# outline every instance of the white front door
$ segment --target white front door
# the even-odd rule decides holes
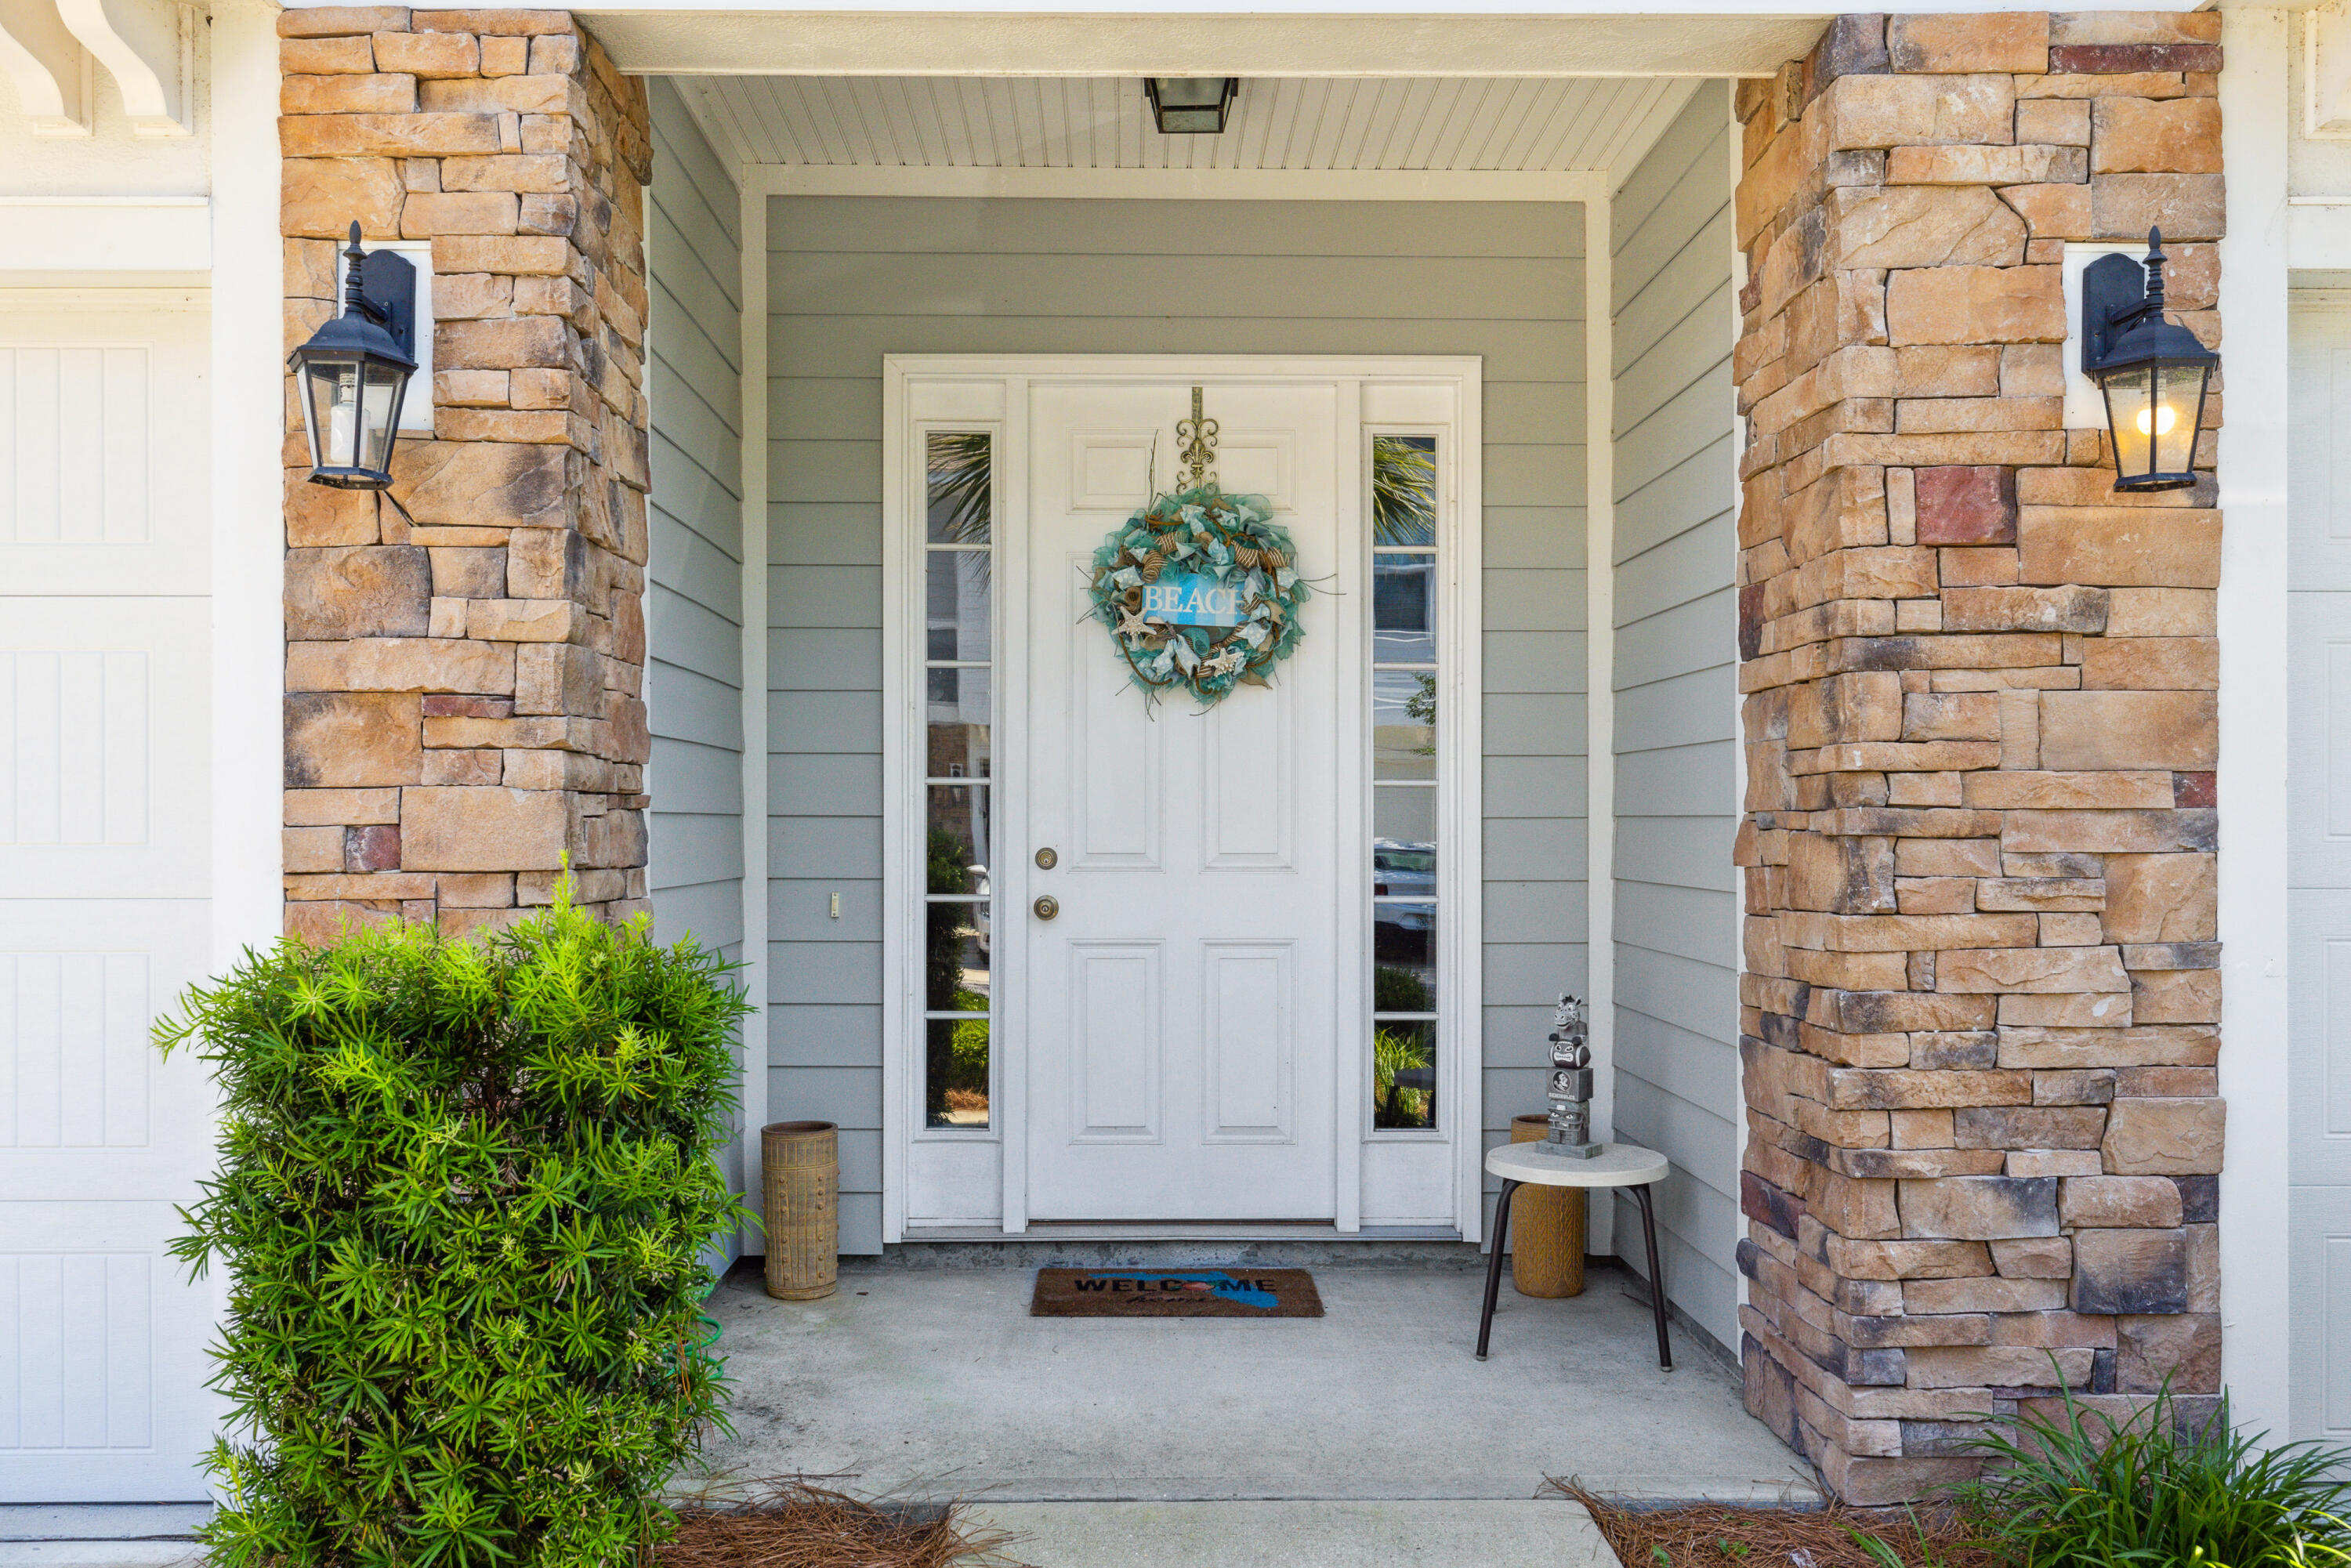
[[[164,1252],[209,1161],[212,1098],[204,1065],[186,1054],[162,1063],[148,1040],[152,1018],[204,970],[209,916],[206,316],[197,308],[124,308],[92,293],[26,294],[0,305],[0,1502],[199,1500],[218,1401],[204,1387],[214,1291]]]
[[[1476,1237],[1481,1217],[1479,364],[1435,358],[893,355],[884,361],[884,1240],[1024,1230],[1032,1220],[1117,1224],[1289,1222]],[[1182,487],[1177,424],[1192,416],[1195,388],[1218,432],[1215,472],[1227,492],[1266,496],[1317,591],[1303,607],[1303,641],[1265,687],[1241,687],[1206,713],[1179,693],[1147,703],[1090,606],[1092,555],[1156,493]]]
[[[1025,754],[1027,813],[1004,852],[1025,859],[1030,907],[1006,911],[1028,939],[1029,1208],[1032,1218],[1100,1220],[1330,1220],[1336,1215],[1336,1044],[1356,1021],[1339,998],[1341,750],[1363,746],[1363,703],[1341,701],[1341,649],[1358,596],[1313,601],[1314,624],[1268,688],[1240,688],[1203,715],[1186,695],[1147,703],[1089,611],[1087,570],[1097,545],[1151,495],[1155,444],[1160,488],[1176,488],[1174,429],[1191,413],[1192,379],[1030,384],[1028,562],[1030,612],[1018,647],[1027,664],[1029,728]],[[1203,381],[1206,412],[1220,424],[1217,467],[1228,491],[1266,495],[1298,548],[1305,577],[1343,589],[1362,538],[1352,476],[1357,424],[1334,382],[1270,384]],[[1058,915],[1040,917],[1036,899],[1058,900]]]

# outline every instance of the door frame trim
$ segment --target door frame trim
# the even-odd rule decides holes
[[[1449,1146],[1454,1224],[1464,1239],[1478,1239],[1482,1223],[1481,638],[1481,462],[1482,361],[1473,356],[886,354],[883,372],[883,1240],[905,1240],[913,1159],[960,1147],[999,1162],[1002,1233],[1027,1231],[1026,1087],[995,1051],[991,1127],[984,1134],[921,1134],[919,1042],[922,934],[910,881],[922,862],[922,813],[914,806],[925,749],[921,695],[925,613],[916,529],[924,512],[919,439],[926,429],[987,429],[998,435],[995,547],[998,561],[1025,559],[1029,384],[1032,380],[1155,376],[1354,383],[1356,408],[1343,422],[1366,465],[1372,432],[1414,423],[1374,415],[1366,394],[1381,386],[1444,386],[1453,409],[1439,557],[1446,563],[1439,652],[1456,721],[1440,728],[1439,770],[1453,851],[1440,862],[1441,980],[1450,980],[1439,1024],[1439,1084],[1451,1086],[1440,1120]],[[1340,1233],[1359,1229],[1369,1109],[1354,1065],[1367,1046],[1337,1053],[1343,1074],[1333,1110]],[[999,571],[994,592],[995,756],[1016,757],[1026,743],[1025,686],[1003,678],[1007,628],[1027,624],[1026,574]],[[998,942],[994,1034],[1017,1040],[1025,1023],[1024,945]],[[998,848],[989,883],[998,917],[1028,903],[1028,862]],[[1025,775],[1013,768],[998,774],[992,811],[1001,834],[1025,817]],[[1342,860],[1342,895],[1354,892],[1368,933],[1368,870]],[[1342,663],[1367,681],[1369,616],[1363,616],[1364,657]],[[1341,973],[1347,972],[1348,927],[1341,925]],[[1368,755],[1359,780],[1368,796]],[[1357,541],[1368,561],[1368,528]]]

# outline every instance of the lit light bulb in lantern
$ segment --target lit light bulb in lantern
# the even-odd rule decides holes
[[[339,368],[334,381],[329,411],[328,451],[335,455],[335,462],[350,462],[357,447],[356,422],[359,416],[359,376],[356,367]]]
[[[2142,410],[2137,414],[2136,423],[2138,433],[2142,435],[2156,434],[2168,434],[2177,423],[2178,411],[2172,406],[2166,404],[2153,410]]]

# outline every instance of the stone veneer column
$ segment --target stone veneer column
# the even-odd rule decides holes
[[[1970,1416],[2047,1396],[2058,1375],[2110,1409],[2145,1399],[2168,1372],[2196,1411],[2219,1389],[2216,1208],[2224,1107],[2215,1095],[2220,995],[2215,917],[2218,517],[2210,477],[2189,492],[2116,496],[2103,430],[2064,427],[2063,244],[2166,235],[2174,311],[2213,344],[2221,213],[2217,13],[1844,16],[1774,81],[1745,83],[1738,236],[1751,263],[1735,369],[1750,425],[1740,533],[1741,673],[1750,787],[1737,854],[1746,883],[1741,1029],[1750,1136],[1743,1174],[1746,1400],[1852,1500],[1904,1499],[1970,1471]]]
[[[546,903],[564,856],[580,874],[582,900],[616,917],[646,907],[643,767],[650,746],[642,695],[648,445],[643,359],[646,308],[643,191],[651,175],[646,95],[565,12],[354,7],[287,11],[281,17],[283,217],[288,349],[337,308],[339,238],[355,218],[368,239],[431,241],[434,432],[400,441],[392,494],[409,516],[372,497],[308,485],[298,408],[287,400],[284,870],[287,930],[324,937],[346,921],[399,914],[461,931],[509,920],[521,906]]]

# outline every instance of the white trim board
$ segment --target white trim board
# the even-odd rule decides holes
[[[2290,1435],[2289,1306],[2287,998],[2289,649],[2287,640],[2288,266],[2302,237],[2287,220],[2285,148],[2291,114],[2286,20],[2283,11],[2243,9],[2227,14],[2228,68],[2220,79],[2229,179],[2220,302],[2228,327],[2227,362],[2268,371],[2239,376],[2228,392],[2228,421],[2219,434],[2219,497],[2225,522],[2217,612],[2222,693],[2227,705],[2219,756],[2219,919],[2225,998],[2218,1084],[2228,1106],[2219,1232],[2223,1375],[2234,1420],[2251,1431]]]
[[[182,309],[204,310],[211,308],[210,284],[115,287],[78,285],[19,285],[12,283],[0,286],[0,308],[43,307],[75,309],[103,308],[160,310]]]
[[[226,972],[248,947],[264,948],[283,930],[282,884],[285,490],[282,454],[286,424],[283,271],[276,100],[278,75],[274,6],[225,0],[212,14],[211,134],[214,177],[210,218],[212,375],[213,672],[212,972]]]
[[[1750,758],[1745,725],[1745,698],[1734,679],[1731,698],[1731,733],[1734,744],[1732,819],[1743,824],[1747,812]],[[1745,973],[1744,935],[1746,873],[1734,864],[1737,919],[1733,923],[1728,967],[1742,980]],[[1744,172],[1743,140],[1734,113],[1726,144],[1730,189],[1734,197]],[[1752,1125],[1745,1113],[1744,1082],[1740,1085],[1741,1113],[1735,1120],[1736,1168],[1743,1173]],[[1741,296],[1750,277],[1747,254],[1733,243],[1731,279],[1734,301]],[[1750,425],[1746,414],[1739,411],[1734,389],[1732,415],[1737,451],[1742,455],[1748,450]],[[1729,501],[1732,517],[1740,517],[1744,503],[1744,487],[1737,462],[1729,474]],[[1734,1252],[1732,1275],[1740,1307],[1750,1303],[1752,1281],[1737,1268]],[[1730,332],[1733,355],[1740,334],[1739,314],[1734,308]]]
[[[883,364],[883,1242],[905,1240],[915,1166],[978,1208],[988,1162],[995,1161],[1000,1234],[1023,1234],[1028,1215],[1025,1065],[999,1051],[994,1072],[994,1124],[987,1133],[923,1130],[917,1074],[922,933],[913,876],[922,862],[920,790],[923,576],[913,568],[921,548],[919,435],[927,428],[988,430],[1002,443],[997,460],[998,559],[1024,559],[1029,392],[1038,381],[1157,378],[1333,384],[1357,389],[1353,407],[1340,413],[1363,464],[1379,430],[1436,431],[1441,436],[1439,557],[1446,597],[1439,660],[1455,719],[1440,731],[1439,784],[1447,833],[1437,897],[1449,914],[1440,965],[1439,1071],[1441,1137],[1381,1135],[1371,1132],[1356,1070],[1367,1066],[1369,986],[1342,957],[1340,984],[1360,993],[1359,1008],[1340,1008],[1343,1079],[1336,1100],[1337,1229],[1344,1233],[1389,1218],[1361,1213],[1361,1180],[1377,1148],[1448,1143],[1453,1228],[1475,1240],[1482,1226],[1482,963],[1479,760],[1482,755],[1480,637],[1480,465],[1463,456],[1482,450],[1479,361],[1430,356],[1161,356],[889,355]],[[1025,1037],[1024,943],[999,943],[995,1036],[1007,1043]],[[1029,890],[1027,857],[1000,847],[990,876],[1000,931],[1025,923]],[[1014,757],[1025,747],[1025,685],[1008,675],[997,681],[996,753]],[[1027,623],[1021,573],[998,574],[994,659],[1003,668],[1007,629]],[[1018,768],[998,774],[1008,795],[993,807],[1000,836],[1026,819]],[[1362,865],[1342,859],[1338,895],[1353,891],[1366,923],[1371,904]],[[1422,417],[1405,401],[1440,391],[1446,417]],[[925,1220],[962,1228],[983,1217]]]
[[[1058,5],[1025,15],[999,3],[962,8],[935,0],[893,0],[893,5],[821,12],[710,8],[709,0],[575,5],[621,69],[631,74],[900,76],[1112,76],[1248,74],[1259,77],[1768,76],[1810,49],[1834,12],[1802,15],[1761,8],[1727,14],[1718,0],[1694,16],[1599,8],[1585,16],[1547,0],[1514,0],[1529,16],[1495,15],[1513,6],[1482,4],[1480,16],[1448,14],[1423,0],[1354,4],[1318,16],[1299,4],[1247,14],[1179,11],[1117,14],[1111,5]],[[1920,0],[1913,8],[1932,11],[1941,0]]]
[[[740,444],[741,519],[740,663],[743,981],[755,1012],[743,1022],[744,1079],[739,1113],[743,1184],[754,1209],[763,1207],[764,1179],[762,1128],[767,1120],[771,1071],[769,923],[771,871],[768,731],[769,507],[768,418],[768,262],[765,199],[738,167],[742,440]],[[743,1229],[743,1250],[765,1252],[763,1227],[754,1218]]]
[[[976,198],[1437,202],[1457,201],[1522,201],[1602,204],[1610,198],[1606,171],[1552,172],[1138,169],[1029,169],[749,164],[742,166],[743,190],[764,196],[864,196]]]
[[[0,221],[0,271],[99,274],[125,271],[203,274],[219,262],[226,267],[242,248],[233,235],[224,235],[216,256],[214,224],[234,225],[236,214],[214,214],[210,196],[100,197],[58,195],[0,197],[5,214]]]
[[[1604,1142],[1614,1138],[1615,984],[1614,848],[1615,839],[1614,768],[1614,475],[1613,200],[1585,203],[1586,556],[1586,958],[1587,1042],[1593,1068],[1592,1136]],[[1613,1255],[1615,1204],[1604,1201],[1587,1205],[1587,1251]]]

